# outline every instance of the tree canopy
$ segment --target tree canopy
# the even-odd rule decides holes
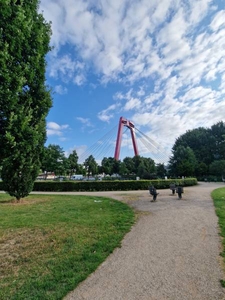
[[[194,176],[197,163],[197,161],[195,155],[193,151],[190,147],[178,146],[175,151],[174,149],[173,151],[173,155],[170,160],[169,165],[170,163],[170,171],[173,176]]]
[[[210,128],[206,128],[200,127],[192,130],[188,130],[185,134],[181,135],[176,141],[172,149],[172,156],[170,160],[170,169],[172,173],[177,175],[180,174],[180,170],[176,162],[180,160],[180,165],[183,158],[184,150],[189,148],[193,153],[196,159],[195,166],[195,171],[191,172],[193,176],[206,176],[210,174],[210,170],[209,166],[215,161],[225,160],[225,123],[221,121],[214,125]],[[194,160],[190,158],[190,164],[194,165],[193,164]],[[187,174],[182,174],[188,176],[189,172],[185,173]],[[191,168],[193,171],[193,166]],[[183,151],[180,150],[183,149]]]

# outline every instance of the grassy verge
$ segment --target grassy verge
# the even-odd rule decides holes
[[[134,222],[134,213],[126,204],[107,198],[100,197],[49,195],[32,195],[17,204],[8,196],[0,193],[0,299],[10,299],[21,300],[30,299],[34,300],[39,299],[60,299],[73,289],[102,263],[115,247],[119,247],[123,236],[127,233]]]
[[[225,262],[225,188],[221,188],[214,190],[212,193],[212,197],[214,201],[214,204],[216,209],[216,213],[219,219],[220,233],[223,238],[222,240],[223,246],[223,250],[221,253],[222,256],[224,260],[224,264]],[[224,288],[225,286],[225,281],[221,279],[221,283]]]

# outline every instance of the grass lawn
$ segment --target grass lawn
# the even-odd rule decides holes
[[[123,237],[130,229],[135,220],[134,211],[125,204],[108,198],[99,197],[56,195],[31,195],[17,204],[10,196],[0,193],[0,299],[30,300],[42,299],[61,299],[97,268],[114,249],[119,246]]]
[[[219,219],[220,233],[223,238],[222,242],[223,244],[223,250],[221,254],[223,256],[224,262],[225,264],[225,188],[221,188],[214,190],[212,193],[212,197],[214,201],[214,204],[216,209],[216,213]],[[225,281],[221,279],[221,283],[224,288],[225,286]]]

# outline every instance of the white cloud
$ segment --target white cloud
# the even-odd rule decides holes
[[[201,86],[199,86],[189,89],[181,99],[183,100],[181,101],[187,102],[191,101],[191,102],[197,99],[205,99],[209,94],[213,94],[213,99],[215,96],[215,95],[213,91],[209,88],[205,88]]]
[[[64,130],[68,129],[69,127],[69,125],[68,124],[62,125],[60,125],[54,122],[48,122],[47,125],[47,135],[50,136],[54,136],[52,135],[60,136],[60,138],[63,134]]]
[[[180,9],[175,15],[171,21],[165,24],[163,28],[162,28],[157,36],[158,45],[166,63],[167,64],[176,63],[181,60],[188,56],[190,52],[190,48],[186,36],[188,29],[188,23],[185,21],[183,9]]]
[[[205,17],[209,10],[212,3],[212,0],[197,0],[193,1],[189,1],[189,8],[187,17],[191,25],[196,25]],[[211,9],[213,9],[212,7]]]
[[[78,75],[77,74],[74,78],[73,82],[77,85],[79,86],[85,83],[86,79],[84,75],[82,74]]]
[[[224,95],[225,93],[225,71],[221,77],[221,82],[219,88],[219,90],[223,92]],[[225,68],[225,65],[224,66]]]
[[[138,110],[140,108],[141,102],[139,99],[135,98],[131,98],[131,99],[127,101],[124,107],[123,106],[124,111],[134,110]]]
[[[75,150],[76,150],[78,157],[78,158],[87,150],[87,146],[85,145],[76,145],[70,148],[66,151],[65,152],[65,156],[67,157]],[[81,162],[82,161],[78,161],[79,163],[83,163],[83,161]]]
[[[62,95],[67,94],[68,90],[67,88],[62,86],[63,85],[56,85],[54,89],[54,91],[58,94]]]
[[[72,1],[52,1],[42,0],[41,7],[47,19],[52,21],[53,32],[52,43],[55,47],[54,56],[63,44],[69,43],[74,46],[74,50],[84,61],[88,61],[92,60],[98,71],[102,73],[105,78],[110,78],[123,71],[124,67],[130,68],[127,59],[130,54],[139,64],[139,68],[137,68],[137,63],[134,67],[139,74],[142,70],[143,62],[150,52],[152,43],[149,34],[149,28],[154,28],[155,25],[151,22],[151,14],[157,9],[158,5],[157,1],[150,3],[147,1],[141,1],[137,3],[130,4],[129,1],[112,1],[105,2],[96,1],[95,5],[99,8],[95,10],[91,9],[91,1],[86,2],[78,0],[74,6]],[[172,5],[172,1],[164,1],[164,8],[168,8]],[[154,20],[159,20],[156,13]],[[167,14],[168,10],[162,13]],[[73,67],[72,63],[69,67]]]
[[[93,127],[93,125],[91,123],[90,119],[86,118],[79,117],[75,118],[82,123],[85,127]]]
[[[195,47],[195,31],[200,22],[211,8],[212,0],[191,0],[187,2],[179,0],[150,1],[142,0],[137,3],[126,1],[107,1],[107,3],[100,1],[86,1],[78,0],[74,6],[72,0],[65,1],[59,0],[41,0],[41,7],[46,18],[52,21],[53,31],[52,43],[56,48],[55,56],[61,47],[67,43],[73,46],[74,53],[83,62],[81,68],[78,61],[67,55],[60,57],[51,64],[50,76],[64,76],[65,80],[73,78],[74,83],[80,85],[85,82],[84,63],[87,67],[91,63],[102,76],[103,81],[120,80],[117,75],[126,74],[125,80],[133,81],[141,78],[145,78],[157,74],[163,79],[169,78],[171,70],[170,65],[180,63],[176,70],[183,70],[183,66],[189,62],[192,68],[196,59],[203,54],[200,47],[196,54],[192,52]],[[220,11],[214,15],[209,27],[216,32],[224,26],[224,11]],[[199,67],[199,72],[207,70],[207,66],[202,63]],[[181,74],[185,76],[188,68]],[[156,43],[152,40],[156,39]]]
[[[79,85],[84,82],[85,82],[84,68],[84,64],[79,61],[74,61],[71,57],[71,55],[64,55],[57,58],[58,59],[52,58],[50,61],[50,69],[49,73],[50,77],[52,77],[56,79],[61,79],[62,81],[67,83],[72,80],[75,84]]]
[[[210,25],[210,26],[213,31],[216,31],[222,27],[225,27],[225,10],[222,10],[215,14],[215,16],[214,16],[212,21]]]
[[[109,122],[111,118],[112,119],[114,115],[114,113],[113,112],[121,106],[118,104],[114,104],[112,105],[111,105],[106,109],[100,112],[99,111],[98,118],[102,121]]]

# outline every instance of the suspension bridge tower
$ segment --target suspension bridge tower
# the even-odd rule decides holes
[[[123,130],[123,126],[125,126],[130,129],[131,136],[132,140],[133,147],[135,155],[136,156],[138,156],[139,155],[136,138],[135,133],[135,128],[134,124],[130,121],[122,117],[120,117],[118,129],[116,144],[115,152],[114,157],[115,160],[119,160],[120,149],[121,147],[122,136]]]

